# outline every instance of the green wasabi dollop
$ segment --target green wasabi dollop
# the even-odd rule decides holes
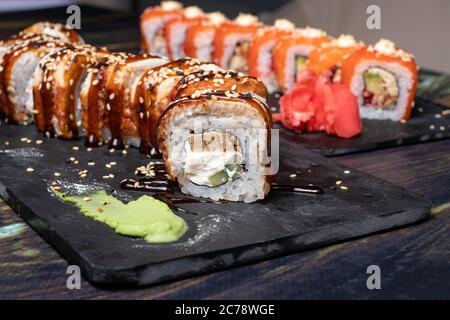
[[[54,194],[66,202],[74,203],[84,215],[105,223],[114,229],[117,233],[127,236],[144,238],[147,242],[154,243],[164,243],[176,241],[185,233],[188,227],[185,220],[174,214],[167,204],[150,196],[144,195],[137,199],[126,204],[112,196],[107,194],[104,190],[98,190],[91,194],[84,196],[67,196],[53,189]]]

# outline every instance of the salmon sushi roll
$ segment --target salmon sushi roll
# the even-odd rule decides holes
[[[304,29],[297,29],[296,32],[289,36],[284,37],[278,41],[273,50],[273,69],[280,89],[284,91],[292,88],[301,72],[305,70],[308,57],[312,51],[320,47],[323,43],[330,42],[331,38],[327,36],[325,32],[321,30],[308,27]]]
[[[373,46],[360,49],[343,61],[342,66],[342,83],[348,86],[358,100],[361,117],[368,119],[376,119],[397,121],[409,119],[414,102],[418,73],[418,67],[413,55],[401,49],[396,48],[392,41],[382,39]]]
[[[203,21],[200,24],[191,26],[188,29],[184,46],[184,51],[186,56],[189,57],[196,58],[201,60],[212,61],[214,60],[214,40],[216,31],[223,23],[227,21],[226,17],[222,13],[218,12],[214,12],[207,15],[207,20]]]
[[[273,49],[278,40],[284,36],[290,35],[295,29],[294,24],[285,19],[277,19],[273,26],[262,29],[259,30],[251,42],[248,53],[249,74],[253,76],[258,77],[264,82],[267,87],[269,92],[272,93],[278,90],[277,82],[273,71],[272,60],[272,55]]]
[[[182,18],[174,18],[168,21],[164,26],[164,33],[166,40],[167,52],[170,59],[173,60],[179,59],[185,57],[184,46],[186,38],[188,28],[199,24],[207,18],[200,8],[193,6],[184,9],[183,16]]]
[[[215,61],[220,67],[234,70],[240,72],[248,73],[248,61],[247,57],[248,51],[251,41],[259,29],[263,28],[263,25],[259,22],[257,17],[249,14],[241,14],[232,22],[227,22],[221,25],[216,32],[214,44],[215,48]]]
[[[310,53],[306,66],[306,68],[311,70],[318,76],[325,74],[327,78],[329,78],[332,83],[341,83],[341,72],[342,62],[354,52],[364,47],[364,43],[356,41],[354,37],[350,35],[340,35],[338,38],[323,44],[318,48]]]
[[[183,6],[181,3],[174,1],[162,1],[160,6],[147,8],[140,17],[141,40],[143,51],[163,56],[168,56],[166,40],[163,28],[167,21],[176,18],[183,18]]]

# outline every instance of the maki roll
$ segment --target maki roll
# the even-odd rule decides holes
[[[354,52],[361,49],[365,46],[363,42],[357,42],[353,36],[349,35],[340,35],[337,39],[333,39],[331,42],[327,42],[323,44],[318,48],[310,53],[306,66],[306,67],[314,72],[318,77],[324,74],[334,83],[341,83],[341,72],[342,62]]]
[[[183,6],[181,3],[174,1],[162,1],[160,6],[147,8],[142,14],[140,18],[141,39],[143,51],[163,56],[167,56],[167,46],[164,34],[163,28],[166,22],[175,18],[183,18]]]
[[[49,36],[60,40],[69,43],[84,44],[84,41],[78,33],[72,28],[70,26],[57,23],[43,22],[38,22],[23,30],[23,33],[28,33],[41,34]]]
[[[76,45],[65,48],[60,48],[51,53],[46,55],[39,64],[34,73],[33,82],[33,97],[35,120],[38,131],[44,132],[48,136],[54,135],[63,139],[72,139],[80,136],[82,127],[81,118],[81,107],[79,98],[81,89],[81,85],[87,74],[89,68],[94,67],[109,54],[106,50],[97,48],[89,45]]]
[[[171,179],[178,181],[182,192],[195,196],[221,200],[252,202],[263,199],[270,189],[266,168],[270,163],[267,151],[272,123],[271,117],[266,104],[260,100],[234,91],[227,93],[214,93],[207,91],[198,95],[194,95],[176,100],[167,107],[158,120],[156,129],[157,145],[163,156],[166,169]]]
[[[232,22],[224,22],[216,32],[214,44],[215,48],[215,61],[220,67],[240,72],[248,72],[248,63],[247,56],[249,47],[252,39],[263,25],[259,22],[257,17],[249,14],[241,14]]]
[[[0,65],[0,92],[1,118],[7,119],[9,123],[22,124],[32,123],[34,114],[32,88],[34,71],[43,57],[43,56],[57,48],[60,48],[68,44],[49,36],[32,34],[30,38],[26,37],[20,40],[10,42],[8,47],[2,53]]]
[[[109,64],[103,71],[102,76],[102,97],[107,119],[107,127],[109,130],[104,131],[105,135],[104,139],[110,141],[110,147],[115,148],[122,148],[126,145],[136,146],[140,145],[138,122],[136,114],[131,111],[133,101],[134,93],[141,76],[146,70],[167,63],[167,60],[158,56],[147,54],[141,55],[126,55],[124,58]]]
[[[186,56],[195,58],[203,60],[212,61],[214,60],[214,40],[217,29],[226,21],[226,17],[222,13],[218,12],[214,12],[207,15],[207,20],[203,21],[199,24],[191,26],[188,29],[184,46],[184,51]]]
[[[267,91],[263,83],[255,78],[231,71],[223,70],[213,64],[195,59],[180,59],[149,70],[143,74],[135,91],[135,104],[134,111],[140,114],[141,141],[146,141],[162,153],[166,169],[172,179],[178,181],[183,192],[196,196],[220,200],[252,202],[263,198],[269,190],[265,169],[270,163],[266,152],[272,124],[271,116],[266,104]]]
[[[175,95],[175,89],[182,78],[189,74],[203,70],[219,70],[217,66],[208,62],[203,62],[196,59],[179,59],[148,70],[142,74],[134,91],[134,93],[132,113],[137,115],[139,120],[141,151],[146,152],[150,146],[156,147],[155,140],[155,127],[160,115],[173,100]]]
[[[414,102],[414,98],[416,89],[418,69],[413,55],[401,49],[396,48],[392,41],[382,39],[374,46],[370,46],[359,50],[353,53],[346,59],[342,62],[342,83],[348,86],[358,100],[361,117],[368,119],[379,119],[397,121],[409,119]]]
[[[284,91],[291,89],[301,72],[305,70],[308,57],[312,51],[320,47],[324,43],[331,41],[331,38],[327,36],[325,32],[321,30],[308,27],[304,29],[297,29],[296,32],[289,36],[284,37],[278,41],[273,50],[273,67],[277,80],[279,88]]]
[[[249,74],[260,78],[266,85],[270,93],[277,91],[278,87],[272,65],[272,52],[274,47],[278,40],[284,36],[289,35],[295,30],[294,24],[285,19],[279,19],[275,21],[274,26],[258,30],[256,35],[251,42],[248,53]]]
[[[164,26],[164,34],[166,38],[167,51],[169,58],[173,60],[185,57],[184,46],[186,38],[188,28],[199,24],[206,19],[206,17],[201,9],[195,6],[191,6],[184,9],[184,16],[181,18],[174,18],[168,21]]]

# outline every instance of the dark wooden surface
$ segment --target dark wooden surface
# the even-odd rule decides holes
[[[337,161],[382,178],[424,195],[433,201],[432,218],[426,222],[404,228],[349,241],[320,249],[308,251],[203,276],[142,289],[120,290],[97,288],[82,280],[80,290],[67,290],[67,263],[0,199],[0,299],[29,299],[33,298],[54,299],[72,299],[76,298],[91,299],[218,299],[222,298],[273,299],[317,298],[450,298],[450,140],[440,141],[333,158]],[[110,33],[116,33],[114,41],[117,48],[136,49],[136,34],[116,26]],[[366,286],[366,267],[376,264],[381,268],[381,290],[368,290]],[[94,32],[84,37],[89,42],[94,39],[103,44],[112,43],[108,37]],[[22,26],[6,20],[0,27],[4,34]]]

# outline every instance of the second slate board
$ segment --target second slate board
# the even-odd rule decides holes
[[[302,134],[287,129],[278,124],[274,126],[280,129],[280,137],[289,142],[294,149],[297,145],[301,145],[326,156],[335,156],[353,153],[426,142],[436,140],[450,138],[450,113],[446,113],[449,109],[444,106],[418,98],[416,99],[411,119],[405,123],[382,120],[363,120],[363,131],[359,136],[349,139],[343,139],[323,133]],[[278,101],[274,96],[270,96],[270,106],[278,108]]]
[[[60,201],[49,190],[50,183],[57,178],[65,186],[78,190],[99,188],[105,189],[125,201],[135,199],[143,193],[118,189],[121,179],[132,177],[136,167],[149,161],[136,150],[129,150],[126,156],[119,152],[111,153],[104,147],[87,152],[80,141],[70,142],[54,139],[46,139],[43,144],[35,144],[36,139],[42,139],[33,126],[25,127],[0,125],[0,194],[18,213],[26,221],[71,264],[79,265],[87,280],[100,284],[145,285],[182,278],[324,245],[412,223],[429,217],[430,202],[400,187],[366,174],[342,167],[333,161],[299,146],[293,149],[288,141],[280,139],[280,170],[274,179],[277,184],[295,184],[320,186],[325,192],[321,196],[278,191],[271,192],[266,199],[253,204],[235,203],[186,203],[179,206],[198,215],[177,213],[187,221],[190,230],[177,242],[170,244],[150,244],[142,240],[117,235],[110,227],[86,217],[73,205]],[[84,169],[90,170],[86,178],[80,178],[78,172]],[[101,179],[107,173],[115,174],[113,179]],[[110,169],[104,166],[111,161],[118,163]],[[69,157],[77,158],[78,164],[68,161]],[[96,162],[93,167],[86,164],[92,160]],[[29,167],[33,168],[34,172],[26,172]],[[55,178],[54,172],[59,172],[60,176]],[[348,189],[340,189],[344,184]]]

